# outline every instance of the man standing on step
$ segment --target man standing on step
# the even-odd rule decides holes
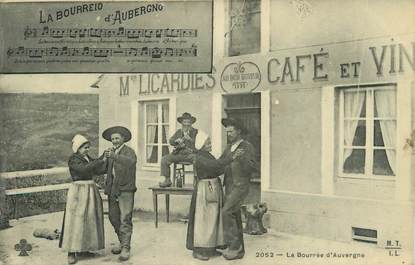
[[[230,118],[222,119],[222,123],[226,130],[228,142],[228,146],[224,151],[221,158],[228,157],[236,153],[240,154],[238,157],[225,167],[224,174],[225,198],[225,202],[222,210],[223,218],[225,242],[227,249],[222,253],[224,258],[230,260],[237,259],[241,259],[245,253],[243,237],[243,232],[241,214],[241,206],[249,191],[250,179],[251,175],[258,167],[255,157],[255,153],[253,145],[240,136],[246,134],[246,130],[240,120]]]
[[[105,130],[102,135],[105,140],[112,142],[113,146],[105,151],[105,155],[108,159],[108,168],[105,188],[105,192],[108,196],[109,214],[110,221],[118,237],[120,244],[112,249],[112,254],[120,254],[119,258],[121,262],[128,260],[130,256],[130,246],[133,227],[132,221],[132,217],[134,206],[134,194],[137,190],[136,185],[136,168],[137,158],[133,149],[124,144],[131,139],[131,133],[127,128],[120,126],[115,126]]]
[[[174,146],[173,153],[163,156],[161,160],[161,170],[160,174],[163,179],[163,181],[159,183],[159,187],[168,187],[172,185],[170,174],[170,166],[172,163],[183,162],[192,162],[192,158],[191,154],[195,153],[195,140],[198,130],[191,126],[196,122],[196,118],[189,113],[186,112],[182,114],[182,116],[177,118],[177,121],[182,124],[182,128],[176,131],[176,132],[169,140],[170,145]]]

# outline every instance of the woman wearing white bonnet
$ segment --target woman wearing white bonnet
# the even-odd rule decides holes
[[[83,135],[77,134],[72,138],[72,149],[73,153],[70,157],[68,163],[70,173],[73,181],[69,188],[67,195],[67,202],[65,210],[59,246],[68,252],[68,263],[73,264],[77,262],[78,256],[89,256],[94,254],[89,251],[96,251],[104,249],[104,233],[102,200],[96,184],[92,178],[96,175],[104,174],[106,170],[106,159],[103,155],[98,159],[93,159],[89,154],[90,143]]]
[[[208,134],[207,134],[203,131],[199,130],[197,136],[196,134],[195,144],[195,148],[198,150],[202,149],[202,148],[208,138],[210,141],[210,138]],[[208,151],[210,151],[209,149]]]
[[[213,256],[218,256],[222,254],[215,249],[217,248],[223,248],[225,243],[224,240],[223,225],[221,213],[221,209],[223,205],[223,194],[221,182],[218,176],[222,174],[226,165],[232,161],[231,157],[218,160],[210,153],[212,149],[210,137],[204,132],[199,130],[196,136],[195,143],[196,151],[193,164],[194,168],[197,173],[194,191],[192,195],[187,233],[186,248],[193,251],[193,257],[197,259],[206,260]]]

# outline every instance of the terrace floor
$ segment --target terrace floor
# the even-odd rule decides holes
[[[245,235],[246,254],[242,260],[228,261],[221,257],[212,258],[208,261],[200,261],[192,258],[192,253],[185,248],[186,224],[173,216],[170,223],[165,223],[165,216],[161,216],[158,229],[154,226],[152,213],[144,212],[135,212],[133,219],[134,225],[134,230],[132,242],[132,251],[130,260],[122,263],[128,265],[136,264],[145,265],[202,264],[244,264],[248,265],[257,264],[309,264],[322,265],[326,264],[363,265],[385,264],[389,265],[400,264],[411,264],[412,258],[410,253],[400,252],[400,257],[390,257],[388,251],[371,244],[357,242],[345,243],[298,236],[276,232],[272,230],[265,234],[260,236]],[[36,238],[32,235],[34,228],[41,228],[60,229],[63,212],[56,213],[33,216],[10,221],[11,227],[0,231],[0,264],[28,264],[32,265],[49,264],[57,265],[62,264],[67,264],[67,254],[58,248],[58,240],[51,240]],[[107,216],[105,216],[106,242],[106,249],[93,258],[79,260],[77,264],[102,265],[121,264],[115,255],[110,254],[110,250],[116,238]],[[28,257],[18,256],[19,252],[14,250],[14,245],[24,238],[33,246]],[[326,256],[331,253],[341,254],[363,254],[364,257],[345,256],[341,257]],[[297,257],[298,251],[304,254],[321,253],[324,257]],[[274,257],[256,257],[267,253],[273,253]],[[289,257],[292,253],[294,257]]]

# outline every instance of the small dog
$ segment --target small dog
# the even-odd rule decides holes
[[[263,215],[267,212],[267,208],[266,203],[254,203],[256,204],[252,204],[244,205],[241,207],[242,211],[245,216],[247,220],[246,225],[244,229],[244,232],[251,235],[261,235],[267,232],[267,230],[263,225],[263,220],[262,222]]]
[[[58,229],[53,230],[46,228],[39,228],[34,230],[33,235],[35,237],[43,238],[51,240],[59,239],[60,235],[60,233]]]

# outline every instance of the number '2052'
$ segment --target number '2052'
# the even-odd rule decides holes
[[[272,258],[274,257],[274,253],[272,252],[256,252],[256,257],[259,258]]]

